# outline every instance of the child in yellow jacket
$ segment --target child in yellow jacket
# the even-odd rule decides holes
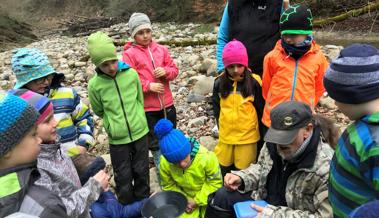
[[[255,163],[257,152],[257,143],[260,139],[259,125],[263,109],[264,103],[261,91],[261,81],[259,76],[252,74],[248,67],[248,58],[246,48],[241,42],[235,40],[228,43],[223,50],[223,59],[225,70],[215,81],[212,98],[214,113],[218,123],[219,129],[219,142],[215,149],[216,156],[218,157],[223,176],[232,170],[238,169],[239,170],[247,168],[251,163]]]
[[[222,186],[222,180],[217,158],[214,153],[209,151],[198,143],[194,138],[186,138],[181,131],[173,128],[173,124],[168,119],[161,119],[155,126],[154,131],[157,136],[162,155],[160,164],[161,186],[164,191],[176,191],[185,195],[188,201],[186,212],[179,217],[182,218],[203,218],[207,204],[208,195],[214,192]]]

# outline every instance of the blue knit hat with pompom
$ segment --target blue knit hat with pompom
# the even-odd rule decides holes
[[[177,163],[185,158],[189,155],[191,150],[191,146],[188,140],[180,130],[173,128],[173,124],[167,119],[160,119],[154,127],[154,131],[158,139],[162,155],[171,163]]]

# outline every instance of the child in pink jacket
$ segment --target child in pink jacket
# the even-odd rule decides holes
[[[148,16],[142,13],[135,13],[131,15],[128,23],[132,38],[134,38],[134,42],[129,42],[124,46],[123,61],[128,64],[137,71],[141,82],[144,95],[144,108],[149,128],[149,149],[151,150],[154,157],[154,162],[157,167],[159,173],[159,162],[160,152],[157,139],[154,134],[154,127],[158,120],[165,118],[169,119],[174,124],[174,128],[176,128],[176,110],[174,106],[172,94],[169,85],[169,81],[174,80],[177,76],[179,71],[176,65],[170,56],[168,49],[164,46],[159,44],[152,40],[152,30],[151,23]]]

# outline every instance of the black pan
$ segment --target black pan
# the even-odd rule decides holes
[[[187,201],[186,197],[182,194],[178,192],[172,191],[164,191],[156,194],[150,198],[148,200],[144,205],[142,209],[142,216],[145,218],[176,218],[182,214],[185,210],[187,205]]]

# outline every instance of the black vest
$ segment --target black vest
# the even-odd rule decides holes
[[[229,36],[230,40],[236,39],[242,42],[247,49],[249,60],[249,66],[253,72],[262,76],[263,68],[263,60],[265,55],[274,48],[275,44],[280,37],[279,26],[280,15],[282,7],[282,0],[228,0],[228,12],[230,21],[229,24],[229,29],[230,33]]]

